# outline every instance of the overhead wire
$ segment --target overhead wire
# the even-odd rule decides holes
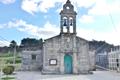
[[[111,23],[115,33],[118,34],[118,29],[117,31],[116,25],[114,21],[113,16],[110,10],[108,5],[106,4],[108,12],[108,16],[110,17]]]
[[[114,31],[115,30],[116,33],[117,31],[117,29],[114,21],[113,16],[110,10],[108,5],[106,3],[106,7],[108,11],[108,16],[110,17],[111,23],[113,26]]]
[[[4,43],[9,43],[10,45],[10,42],[6,39],[4,37],[0,36],[0,41],[1,39],[0,44],[6,45],[4,46],[9,46]]]
[[[1,36],[0,37],[0,38],[4,40],[5,41],[10,42],[8,40]]]
[[[112,14],[111,13],[107,4],[106,4],[108,12],[108,16],[110,17],[111,23],[113,27],[113,28],[117,34],[117,32],[116,25],[115,25]],[[104,43],[102,46],[97,49],[96,48],[96,53],[98,49],[99,51],[99,48],[101,48],[106,45]],[[110,69],[104,68],[101,66],[98,67],[100,67],[106,70],[111,71]],[[96,63],[96,66],[99,66],[97,65]]]

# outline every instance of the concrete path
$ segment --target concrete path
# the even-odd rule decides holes
[[[120,80],[120,73],[105,71],[95,71],[94,74],[84,75],[41,75],[41,73],[39,72],[16,72],[15,76],[16,78],[16,80]]]

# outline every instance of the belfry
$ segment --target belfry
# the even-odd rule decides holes
[[[69,0],[65,3],[67,4],[64,4],[63,9],[60,13],[60,18],[61,16],[60,21],[61,30],[60,28],[62,34],[63,33],[66,31],[64,29],[66,28],[67,29],[66,32],[69,33],[76,33],[76,17],[77,13],[74,11],[74,7]]]

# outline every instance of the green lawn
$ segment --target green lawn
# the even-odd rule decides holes
[[[2,53],[1,52],[0,57],[10,57],[11,56],[12,58],[13,54],[14,53]]]
[[[12,53],[10,54],[11,53],[7,54],[9,53],[3,53],[5,54],[0,54],[0,69],[8,65],[13,65],[14,58]],[[18,55],[16,55],[15,61],[15,65],[14,65],[16,70],[20,68],[21,64],[21,57]]]
[[[3,77],[2,80],[15,80],[15,77]]]
[[[4,68],[4,67],[8,65],[12,65],[15,66],[15,70],[19,70],[21,66],[21,57],[18,55],[15,56],[15,64],[13,64],[14,58],[13,53],[3,53],[5,54],[0,54],[0,70]],[[7,76],[3,76],[0,80],[15,80],[15,77],[13,76],[5,75]],[[16,52],[16,54],[17,54],[17,53]]]

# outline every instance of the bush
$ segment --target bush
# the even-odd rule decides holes
[[[6,64],[11,63],[9,64],[13,64],[13,60],[11,59],[7,60],[6,59]]]
[[[2,71],[3,71],[4,74],[9,75],[13,73],[15,68],[13,67],[15,66],[8,66],[4,67]]]
[[[13,59],[10,59],[6,61],[6,64],[11,63],[9,64],[13,64]],[[21,60],[20,59],[16,59],[15,62],[16,64],[21,63]]]
[[[15,63],[18,63],[16,64],[21,63],[21,60],[20,59],[16,59]]]

